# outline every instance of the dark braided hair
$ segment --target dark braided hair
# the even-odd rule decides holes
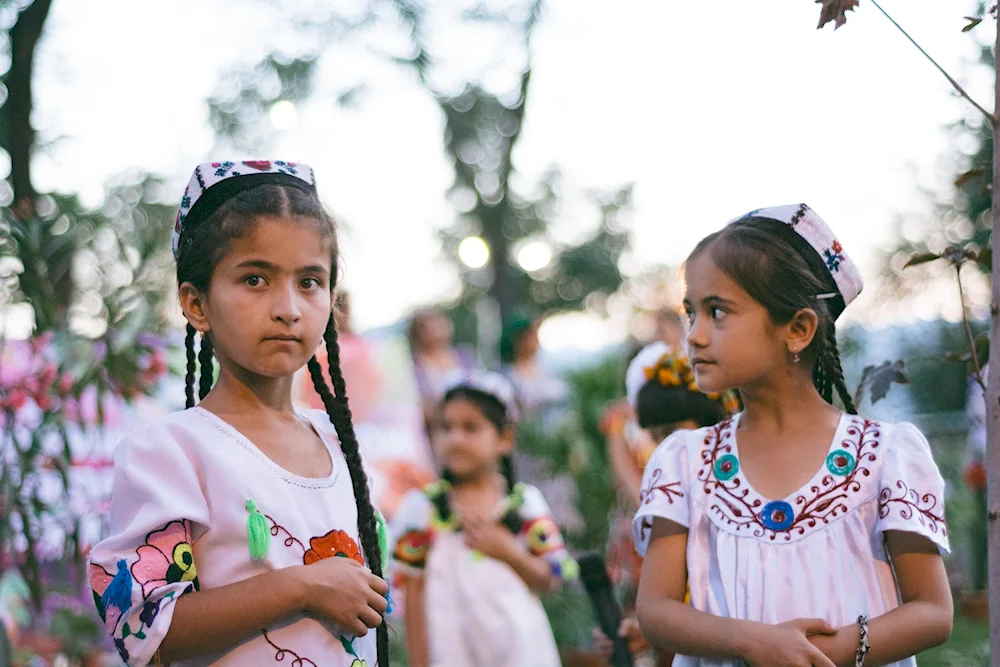
[[[830,292],[830,276],[818,275],[806,258],[787,241],[781,231],[785,223],[750,217],[730,224],[705,238],[696,247],[687,261],[707,251],[716,266],[739,285],[767,310],[773,322],[780,324],[788,323],[800,311],[807,308],[815,312],[819,320],[816,335],[802,354],[803,363],[811,364],[813,382],[819,394],[832,405],[835,389],[847,413],[857,414],[856,407],[845,384],[836,337],[835,317],[827,300],[818,297]]]
[[[194,385],[196,369],[196,356],[194,346],[194,341],[196,330],[189,322],[186,327],[185,347],[186,349],[187,361],[185,385],[186,397],[186,408],[194,407],[195,403],[194,389]]]
[[[240,192],[225,202],[201,224],[183,232],[180,242],[177,269],[178,286],[188,282],[202,293],[207,293],[214,269],[225,253],[229,242],[250,232],[258,216],[291,217],[316,226],[318,233],[331,249],[331,291],[336,286],[338,250],[334,221],[325,211],[315,194],[295,187],[278,184],[265,184]],[[352,482],[357,510],[359,537],[369,568],[374,575],[383,577],[383,555],[380,551],[376,519],[358,443],[354,430],[343,375],[340,369],[340,353],[334,318],[331,314],[324,334],[332,391],[315,356],[308,361],[308,368],[315,388],[336,431]],[[201,367],[199,394],[202,400],[211,389],[214,376],[212,367],[213,349],[210,334],[204,334],[198,359]],[[186,337],[187,359],[186,394],[188,407],[194,406],[194,329],[189,323]],[[389,667],[387,626],[383,620],[376,633],[378,667]]]
[[[198,359],[200,367],[199,394],[199,400],[203,400],[207,396],[211,389],[214,381],[213,350],[211,339],[207,334],[203,334]]]
[[[479,409],[483,415],[500,433],[511,424],[507,414],[507,408],[500,399],[489,393],[467,385],[458,385],[446,392],[441,403],[442,408],[451,401],[460,400],[469,401]],[[513,493],[516,486],[515,468],[512,454],[505,454],[500,459],[500,469],[506,484],[508,494]],[[517,508],[509,508],[502,519],[502,523],[515,534],[520,532],[524,522]],[[452,515],[448,493],[442,493],[431,498],[442,521],[448,521]],[[455,474],[446,468],[441,477],[450,484],[457,482]]]

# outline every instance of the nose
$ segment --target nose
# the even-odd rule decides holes
[[[689,324],[686,337],[686,341],[688,349],[700,349],[705,347],[708,341],[706,318],[699,318],[695,317],[693,321]]]
[[[275,296],[272,305],[272,318],[287,325],[298,322],[301,318],[301,307],[299,303],[299,296],[294,285],[289,285],[273,292]]]

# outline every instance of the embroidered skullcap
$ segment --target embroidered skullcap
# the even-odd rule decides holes
[[[520,416],[515,389],[509,380],[502,375],[494,372],[474,370],[466,373],[458,380],[446,388],[445,394],[457,389],[463,388],[472,389],[489,395],[496,399],[504,406],[507,420],[513,423],[517,422]]]
[[[625,378],[627,400],[633,409],[636,408],[639,391],[649,380],[646,370],[655,367],[660,359],[671,352],[670,347],[661,341],[657,341],[646,346],[632,359],[627,368]]]
[[[204,163],[196,167],[181,200],[172,236],[173,259],[178,259],[184,234],[202,223],[227,201],[241,192],[265,184],[279,184],[293,186],[314,194],[316,190],[315,179],[312,168],[302,162],[294,162],[261,160],[257,161],[228,161]]]
[[[863,288],[863,280],[858,269],[832,231],[817,213],[804,203],[796,205],[778,206],[754,210],[730,222],[772,229],[788,242],[807,262],[815,274],[828,285],[829,292],[816,296],[828,302],[832,316],[836,319],[851,302],[859,295]]]

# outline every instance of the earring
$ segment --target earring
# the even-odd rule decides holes
[[[800,356],[798,352],[794,353],[792,359],[793,363],[798,364],[800,361]]]

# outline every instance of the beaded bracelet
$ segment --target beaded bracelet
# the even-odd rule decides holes
[[[857,621],[860,627],[860,637],[859,646],[856,655],[855,667],[862,667],[865,658],[871,647],[868,641],[868,616],[863,614],[858,617]]]

